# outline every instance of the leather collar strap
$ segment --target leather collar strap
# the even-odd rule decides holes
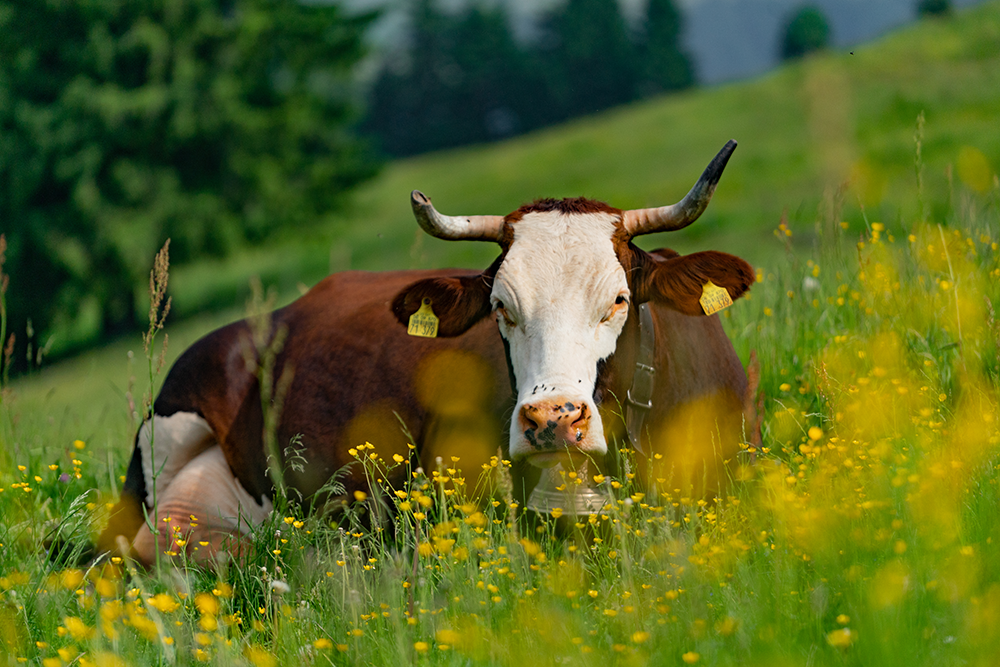
[[[651,409],[655,375],[654,358],[655,349],[653,320],[649,304],[643,303],[638,306],[639,318],[639,345],[632,385],[627,393],[625,419],[628,437],[633,447],[642,454],[646,454],[641,441],[641,436],[645,418]]]

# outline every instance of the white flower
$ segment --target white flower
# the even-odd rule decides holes
[[[270,582],[270,587],[273,592],[279,595],[282,595],[290,591],[290,586],[284,581],[276,579]]]

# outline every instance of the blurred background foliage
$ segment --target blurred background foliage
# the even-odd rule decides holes
[[[531,39],[516,39],[504,4],[471,3],[458,12],[443,12],[433,0],[414,0],[409,7],[409,37],[402,47],[391,50],[382,65],[371,94],[365,129],[379,138],[383,151],[397,157],[458,145],[500,139],[577,116],[599,111],[650,95],[693,85],[695,69],[680,44],[682,18],[672,0],[649,0],[637,27],[628,24],[616,0],[566,0],[540,16]]]
[[[11,327],[24,351],[33,328],[38,350],[58,331],[57,349],[66,350],[134,327],[151,255],[170,237],[174,261],[188,262],[200,256],[223,256],[289,225],[302,230],[342,204],[345,191],[376,173],[378,164],[366,144],[347,130],[357,113],[353,67],[365,53],[363,34],[373,15],[347,16],[335,5],[308,5],[290,0],[154,0],[137,4],[112,0],[3,0],[0,4],[0,218],[9,245],[7,272],[15,277],[8,299]]]

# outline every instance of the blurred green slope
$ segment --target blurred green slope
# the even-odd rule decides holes
[[[642,238],[644,248],[667,245],[685,253],[708,248],[739,254],[758,266],[779,270],[785,253],[772,234],[785,210],[798,243],[809,243],[816,225],[845,220],[860,227],[863,207],[868,220],[908,225],[918,217],[914,160],[914,134],[917,115],[927,115],[923,152],[926,201],[950,201],[958,207],[967,188],[993,187],[1000,158],[1000,0],[936,21],[923,21],[848,53],[829,53],[798,62],[755,80],[674,95],[594,116],[498,144],[461,149],[395,162],[357,194],[352,210],[305,237],[292,228],[270,245],[227,259],[177,268],[170,277],[175,313],[185,319],[171,327],[170,360],[199,335],[240,314],[250,276],[258,275],[287,301],[331,271],[349,268],[375,270],[439,266],[486,266],[497,254],[493,244],[442,242],[420,233],[409,209],[409,192],[416,187],[430,196],[445,214],[503,214],[536,197],[590,196],[623,208],[669,204],[681,198],[719,148],[731,137],[741,142],[706,213],[698,223],[681,232]],[[143,354],[137,337],[61,363],[15,383],[22,409],[43,408],[54,416],[74,405],[81,434],[99,429],[100,415],[124,410],[127,349]],[[931,209],[931,219],[945,222],[947,210]],[[952,164],[955,197],[948,196]]]

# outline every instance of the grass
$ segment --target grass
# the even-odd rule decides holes
[[[548,518],[525,532],[503,500],[473,504],[467,491],[482,473],[503,479],[504,461],[464,472],[460,458],[427,472],[408,469],[408,484],[355,497],[339,524],[291,505],[255,532],[255,550],[243,560],[198,568],[167,554],[178,565],[147,573],[115,560],[84,569],[55,566],[39,558],[46,535],[92,536],[117,492],[134,432],[146,364],[138,338],[4,387],[0,405],[0,665],[283,664],[592,664],[945,665],[990,664],[1000,645],[1000,323],[1000,191],[990,166],[998,163],[997,129],[985,122],[994,103],[1000,4],[987,4],[950,22],[921,24],[865,49],[813,59],[753,82],[645,105],[503,145],[432,156],[395,165],[361,200],[367,223],[346,228],[333,254],[321,242],[322,264],[344,265],[348,252],[371,267],[455,263],[484,264],[490,252],[469,245],[418,241],[404,199],[411,186],[426,190],[446,212],[508,210],[535,194],[587,193],[626,206],[649,205],[643,187],[684,190],[715,149],[731,134],[743,140],[707,218],[671,245],[741,251],[758,265],[759,284],[721,316],[741,357],[760,355],[765,402],[763,444],[755,465],[739,467],[722,498],[684,498],[654,474],[599,480],[614,501],[591,516]],[[639,167],[663,156],[649,136],[694,114],[709,129],[671,134],[682,157],[647,173]],[[354,465],[383,480],[388,468],[410,465],[359,441]],[[200,320],[171,327],[169,348],[175,355],[210,324]],[[362,515],[396,506],[383,530],[363,528]],[[928,119],[918,161],[914,162],[914,118],[924,108]],[[834,205],[842,170],[856,174],[842,209]],[[282,268],[305,246],[290,242],[276,251]],[[192,266],[171,278],[208,281],[209,270]],[[216,268],[245,262],[270,271],[264,254]],[[402,202],[377,195],[405,186]]]

